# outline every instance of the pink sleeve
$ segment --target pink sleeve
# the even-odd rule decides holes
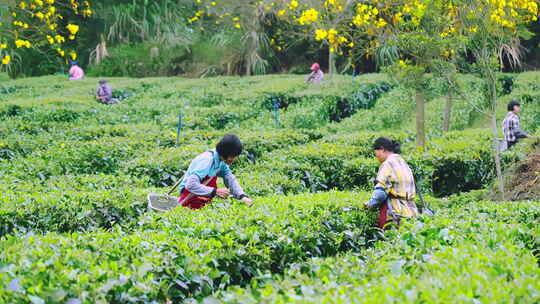
[[[69,73],[72,79],[81,79],[84,75],[84,73],[82,69],[78,67],[74,66],[70,69]]]

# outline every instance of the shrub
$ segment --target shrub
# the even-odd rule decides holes
[[[514,301],[535,302],[536,294],[529,288],[538,285],[537,270],[538,242],[532,237],[539,229],[519,222],[520,214],[531,209],[538,209],[540,204],[532,202],[506,203],[469,200],[465,205],[453,205],[449,208],[439,207],[436,217],[423,219],[406,226],[399,231],[386,236],[387,241],[376,243],[374,247],[359,254],[352,253],[329,258],[314,258],[294,265],[282,276],[259,276],[250,286],[230,288],[204,300],[228,303],[318,303],[330,300],[334,302],[378,302],[383,299],[405,303],[430,302],[460,303],[469,301],[490,302],[496,301],[510,302]]]
[[[365,110],[370,109],[374,106],[381,95],[391,90],[393,86],[387,82],[380,82],[378,83],[362,83],[358,89],[357,87],[350,96],[338,98],[338,97],[334,98],[334,101],[329,104],[328,107],[330,121],[339,122],[345,118],[352,116],[359,110],[361,109]]]
[[[178,59],[183,57],[187,58],[187,51],[181,48],[163,48],[157,43],[151,42],[132,45],[124,44],[108,49],[110,56],[106,57],[100,64],[96,65],[90,66],[87,71],[88,76],[97,77],[103,76],[110,77],[143,77],[176,75],[181,72]],[[157,48],[160,53],[158,57],[151,57],[151,48]]]
[[[9,191],[3,191],[3,196],[1,197],[2,205],[0,209],[0,236],[17,232],[22,234],[30,232],[35,233],[40,233],[52,231],[57,232],[94,231],[102,228],[109,229],[118,224],[127,225],[137,220],[140,215],[146,212],[146,202],[142,199],[146,193],[139,189],[116,188],[111,190],[89,192],[85,191],[64,190],[60,191],[48,189],[48,193],[25,193]]]
[[[42,236],[30,236],[22,240],[9,235],[1,244],[0,261],[5,265],[13,265],[8,272],[0,272],[0,300],[27,301],[31,299],[40,299],[44,301],[64,301],[70,299],[77,299],[82,302],[123,302],[165,300],[181,301],[189,297],[200,297],[231,284],[248,283],[251,278],[264,271],[281,272],[292,263],[311,257],[332,255],[344,250],[354,249],[359,250],[367,245],[372,217],[354,206],[359,195],[352,193],[327,193],[323,194],[267,198],[254,207],[239,206],[206,208],[199,212],[180,209],[167,215],[149,216],[142,220],[140,231],[128,234],[120,231],[62,235],[52,233]],[[28,262],[16,263],[23,260]]]

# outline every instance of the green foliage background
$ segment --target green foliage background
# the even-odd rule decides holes
[[[143,0],[115,1],[92,1],[95,12],[91,19],[79,20],[81,28],[75,47],[79,54],[79,62],[94,76],[125,76],[138,77],[184,75],[188,76],[241,75],[245,74],[245,63],[255,46],[240,42],[244,30],[233,30],[213,23],[209,18],[200,25],[191,25],[186,22],[194,13],[195,8],[192,1],[162,0],[153,1]],[[319,62],[327,71],[328,59],[328,50],[321,49],[320,45],[310,40],[288,40],[284,37],[280,43],[285,50],[279,51],[273,47],[262,47],[261,58],[252,63],[254,71],[259,74],[280,73],[307,73],[311,62]],[[28,51],[12,76],[33,76],[64,72],[68,67],[58,67],[55,58],[45,58]],[[539,28],[536,23],[529,26],[534,35],[531,39],[523,42],[526,50],[523,69],[533,69],[538,66],[538,42]],[[355,73],[378,72],[377,62],[389,56],[386,49],[382,49],[372,57],[354,57]],[[268,23],[258,31],[256,35],[267,35],[271,37],[281,37],[280,31],[286,31],[287,26],[268,17]],[[96,46],[104,41],[110,57],[98,64],[94,63]],[[338,71],[352,73],[350,57],[337,57]],[[157,48],[159,55],[152,59],[150,48]]]

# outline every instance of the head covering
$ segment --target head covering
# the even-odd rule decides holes
[[[76,65],[79,63],[76,61],[71,61],[70,64],[72,65]]]
[[[314,63],[311,67],[310,69],[313,71],[316,71],[320,69],[320,65],[318,63]]]

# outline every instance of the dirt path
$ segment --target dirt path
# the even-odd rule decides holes
[[[537,146],[535,150],[530,154],[526,160],[516,165],[511,171],[509,176],[507,177],[509,182],[507,186],[508,191],[507,198],[514,201],[521,200],[531,200],[540,201],[540,147]]]

